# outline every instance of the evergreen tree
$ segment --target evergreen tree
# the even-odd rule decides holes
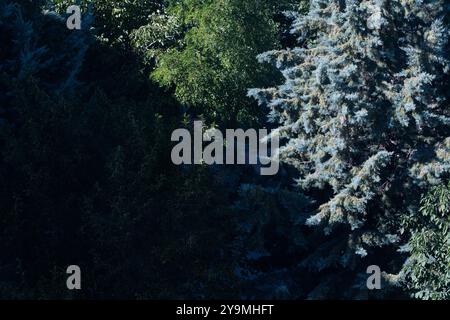
[[[0,252],[0,299],[147,298],[230,298],[236,295],[236,282],[233,274],[234,256],[228,244],[233,236],[233,218],[228,207],[229,189],[211,175],[206,167],[187,168],[174,166],[170,159],[170,135],[184,120],[178,104],[147,78],[142,61],[125,46],[105,43],[85,30],[67,30],[63,16],[43,11],[44,4],[30,1],[0,1]],[[85,290],[71,291],[66,289],[66,267],[72,264],[81,265]]]
[[[282,137],[286,142],[280,150],[281,159],[299,169],[298,187],[308,190],[322,190],[322,204],[306,223],[310,226],[320,226],[327,235],[303,263],[306,267],[333,275],[323,276],[320,284],[310,293],[309,297],[345,296],[349,294],[343,287],[364,289],[367,265],[376,264],[388,272],[398,272],[402,261],[396,252],[392,258],[387,258],[401,239],[400,217],[404,214],[417,212],[419,201],[417,196],[429,187],[440,183],[450,170],[449,112],[445,89],[448,85],[448,29],[444,22],[449,12],[447,1],[326,0],[312,0],[307,15],[295,14],[292,32],[297,34],[299,46],[291,49],[270,51],[259,56],[260,62],[272,62],[282,73],[286,81],[281,86],[265,89],[251,89],[249,94],[271,109],[269,119],[280,127],[273,133]],[[389,276],[386,272],[385,279],[397,284],[398,277]]]
[[[20,1],[9,1],[1,0],[0,5],[0,29],[2,36],[2,43],[0,54],[0,72],[6,73],[14,79],[22,80],[32,78],[41,81],[42,87],[59,92],[76,90],[77,84],[76,78],[81,69],[85,55],[90,43],[90,36],[86,31],[89,27],[90,18],[86,17],[84,30],[72,32],[66,28],[65,20],[60,16],[50,12],[44,13],[40,10],[44,2],[38,1],[24,4]]]

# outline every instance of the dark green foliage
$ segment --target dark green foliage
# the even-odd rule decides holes
[[[218,294],[225,295],[232,278],[224,272],[232,261],[226,259],[226,238],[230,236],[221,232],[229,220],[223,206],[221,186],[214,183],[204,168],[187,171],[171,166],[167,156],[170,152],[167,142],[172,125],[163,115],[155,114],[161,102],[138,104],[128,101],[112,101],[100,93],[84,103],[77,101],[55,101],[31,84],[22,89],[9,87],[17,113],[18,128],[4,126],[1,132],[1,192],[2,214],[1,249],[4,254],[1,261],[2,281],[12,286],[25,282],[29,297],[57,298],[66,283],[62,281],[55,287],[50,283],[54,277],[63,277],[66,266],[77,262],[85,271],[85,286],[90,289],[83,293],[82,297],[131,297],[135,295],[152,298],[199,297],[220,287]],[[14,297],[14,292],[2,292],[2,297]],[[45,292],[41,292],[43,284],[47,286]],[[219,226],[215,221],[224,221]]]
[[[450,187],[442,184],[450,176],[448,23],[449,1],[314,0],[306,11],[306,1],[218,0],[0,0],[0,299],[84,299],[88,298],[167,299],[261,298],[306,299],[341,298],[345,299],[404,298],[404,292],[420,299],[449,299],[449,219]],[[258,176],[257,166],[174,166],[171,161],[171,132],[180,127],[192,129],[192,120],[201,118],[221,129],[263,126],[277,127],[270,137],[282,136],[280,173],[273,177]],[[66,287],[66,266],[78,264],[82,271],[82,291],[69,291]],[[366,285],[368,265],[379,265],[382,270],[382,290],[369,292]],[[66,8],[75,3],[82,6],[82,30],[68,30]],[[249,87],[267,87],[250,91],[263,105],[246,96]],[[256,55],[274,49],[258,57],[274,65],[258,63]],[[418,195],[429,191],[420,204]],[[269,108],[269,124],[264,121]]]
[[[206,168],[187,168],[172,166],[170,159],[170,133],[182,123],[183,117],[177,104],[144,79],[133,53],[92,43],[78,78],[83,80],[75,95],[55,94],[37,73],[24,78],[17,77],[14,69],[1,69],[0,85],[4,111],[0,125],[0,201],[1,205],[0,226],[0,298],[181,298],[228,297],[235,289],[232,271],[234,262],[229,247],[233,220],[227,207],[228,193],[223,184],[215,180]],[[83,269],[83,291],[76,294],[65,289],[65,267],[76,263]],[[51,30],[65,32],[65,25],[55,19]],[[37,14],[28,18],[33,22],[46,18]],[[58,52],[50,51],[48,58],[52,59]],[[97,63],[98,59],[110,64],[105,66]],[[7,38],[2,44],[13,45]]]

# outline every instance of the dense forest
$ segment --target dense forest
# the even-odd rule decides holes
[[[0,299],[450,299],[450,0],[26,0],[0,0]],[[260,175],[257,165],[174,164],[171,157],[174,129],[193,131],[197,120],[207,129],[269,129],[268,141],[279,140],[280,169],[275,176]],[[67,290],[67,266],[78,265],[82,271],[82,290]],[[379,289],[368,287],[369,266],[381,269]],[[72,6],[80,9],[80,26],[70,29],[70,22],[77,18]]]

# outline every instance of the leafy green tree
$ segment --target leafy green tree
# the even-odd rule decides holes
[[[417,212],[419,203],[417,196],[433,185],[438,185],[450,172],[449,108],[446,99],[448,92],[448,27],[444,22],[449,13],[446,1],[404,1],[362,0],[334,1],[316,0],[311,2],[308,15],[297,15],[292,30],[298,35],[299,46],[291,49],[270,51],[259,57],[261,62],[270,62],[279,68],[285,79],[282,85],[266,89],[254,89],[249,93],[271,109],[270,117],[279,127],[274,133],[286,141],[280,152],[282,159],[297,168],[299,173],[298,186],[311,192],[322,190],[319,198],[322,204],[307,221],[308,225],[322,228],[326,236],[304,262],[313,269],[332,273],[330,277],[324,276],[309,297],[323,297],[349,294],[343,287],[365,289],[365,272],[368,265],[377,264],[386,272],[398,272],[402,263],[401,256],[393,250],[400,240],[400,217],[408,212]],[[387,277],[393,283],[398,283],[398,277]]]
[[[157,67],[151,76],[162,85],[174,88],[177,99],[185,105],[192,108],[195,113],[203,115],[209,122],[216,122],[220,125],[229,126],[243,126],[258,123],[262,113],[252,100],[246,98],[246,87],[270,85],[278,76],[270,66],[258,64],[255,56],[266,49],[280,46],[277,24],[274,20],[274,16],[290,6],[290,1],[271,1],[251,0],[247,1],[231,0],[182,0],[173,2],[166,13],[177,18],[178,30],[184,31],[183,36],[171,47],[158,56]]]
[[[432,188],[421,200],[421,207],[419,213],[408,218],[405,224],[409,231],[413,231],[410,241],[402,250],[409,253],[409,257],[403,268],[403,275],[405,284],[415,298],[430,300],[445,300],[450,298],[450,189],[450,184],[446,185],[440,185]]]

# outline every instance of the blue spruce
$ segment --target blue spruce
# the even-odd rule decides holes
[[[303,261],[303,267],[333,275],[323,279],[309,294],[310,298],[325,297],[338,292],[345,296],[344,290],[333,291],[333,284],[342,288],[345,276],[339,277],[339,273],[347,275],[349,288],[356,288],[359,295],[364,294],[367,265],[379,264],[384,271],[384,284],[398,284],[401,277],[392,275],[398,272],[404,259],[396,250],[403,240],[401,220],[404,215],[417,213],[421,193],[445,180],[450,170],[450,143],[449,128],[450,118],[447,97],[449,63],[448,56],[448,1],[328,0],[311,0],[308,14],[289,13],[294,17],[292,31],[297,37],[298,46],[284,50],[275,50],[259,55],[259,61],[272,63],[284,74],[284,83],[276,87],[250,90],[248,94],[270,108],[269,118],[277,127],[273,134],[280,135],[285,142],[279,153],[283,161],[295,167],[299,173],[297,186],[306,191],[325,190],[330,194],[307,220],[306,225],[318,227],[326,233],[324,238]],[[386,253],[392,253],[394,259],[386,259]]]

